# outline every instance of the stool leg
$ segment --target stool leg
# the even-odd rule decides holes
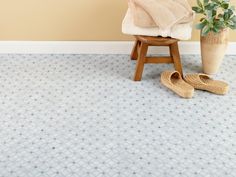
[[[176,42],[174,43],[169,46],[170,48],[170,54],[173,60],[175,69],[176,70],[183,76],[183,73],[181,61],[178,47],[178,43]]]
[[[138,49],[140,42],[137,40],[136,40],[131,54],[131,60],[137,60],[138,56]]]
[[[136,66],[135,76],[134,77],[134,81],[140,81],[142,77],[143,70],[146,56],[148,48],[148,44],[142,43],[141,41],[141,45],[138,51],[138,58]]]

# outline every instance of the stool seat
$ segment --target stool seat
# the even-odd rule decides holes
[[[135,35],[136,40],[131,55],[131,59],[133,60],[137,60],[136,69],[134,79],[134,81],[140,81],[142,77],[145,62],[146,63],[174,63],[175,70],[177,70],[182,76],[183,74],[182,69],[182,65],[180,60],[180,56],[178,46],[178,39],[176,39],[168,37],[153,37],[149,36]],[[151,46],[168,46],[170,51],[170,56],[164,57],[149,57],[145,55],[147,55],[148,47]]]
[[[167,46],[171,44],[179,41],[180,40],[169,37],[153,37],[149,36],[135,35],[135,38],[140,41],[146,43],[150,45],[158,45],[162,46],[166,45]]]

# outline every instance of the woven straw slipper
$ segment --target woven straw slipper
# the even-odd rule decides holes
[[[222,81],[216,80],[214,80],[207,75],[205,74],[199,73],[201,74],[190,74],[186,75],[184,79],[185,79],[186,83],[187,82],[191,85],[196,89],[208,91],[212,93],[223,95],[227,93],[229,89],[229,88],[228,84]]]
[[[161,74],[161,83],[165,86],[170,89],[174,92],[178,94],[180,96],[184,98],[192,98],[194,92],[194,88],[183,80],[180,73],[177,71],[166,71]]]

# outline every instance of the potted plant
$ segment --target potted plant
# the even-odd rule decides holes
[[[230,0],[197,0],[197,6],[192,8],[196,13],[204,15],[200,20],[200,23],[196,25],[196,28],[201,30],[201,54],[202,58],[203,70],[206,74],[213,74],[217,73],[225,54],[228,44],[228,37],[229,29],[236,29],[236,22],[235,7],[230,5]]]

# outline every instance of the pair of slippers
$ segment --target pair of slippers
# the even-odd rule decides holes
[[[214,80],[207,75],[205,74],[200,73],[196,74],[187,74],[183,79],[181,75],[178,71],[166,71],[161,74],[161,82],[162,84],[176,93],[180,96],[184,98],[192,98],[194,94],[194,89],[197,89],[207,91],[216,94],[223,95],[227,93],[229,89],[229,88],[228,84],[222,81],[216,80]]]

